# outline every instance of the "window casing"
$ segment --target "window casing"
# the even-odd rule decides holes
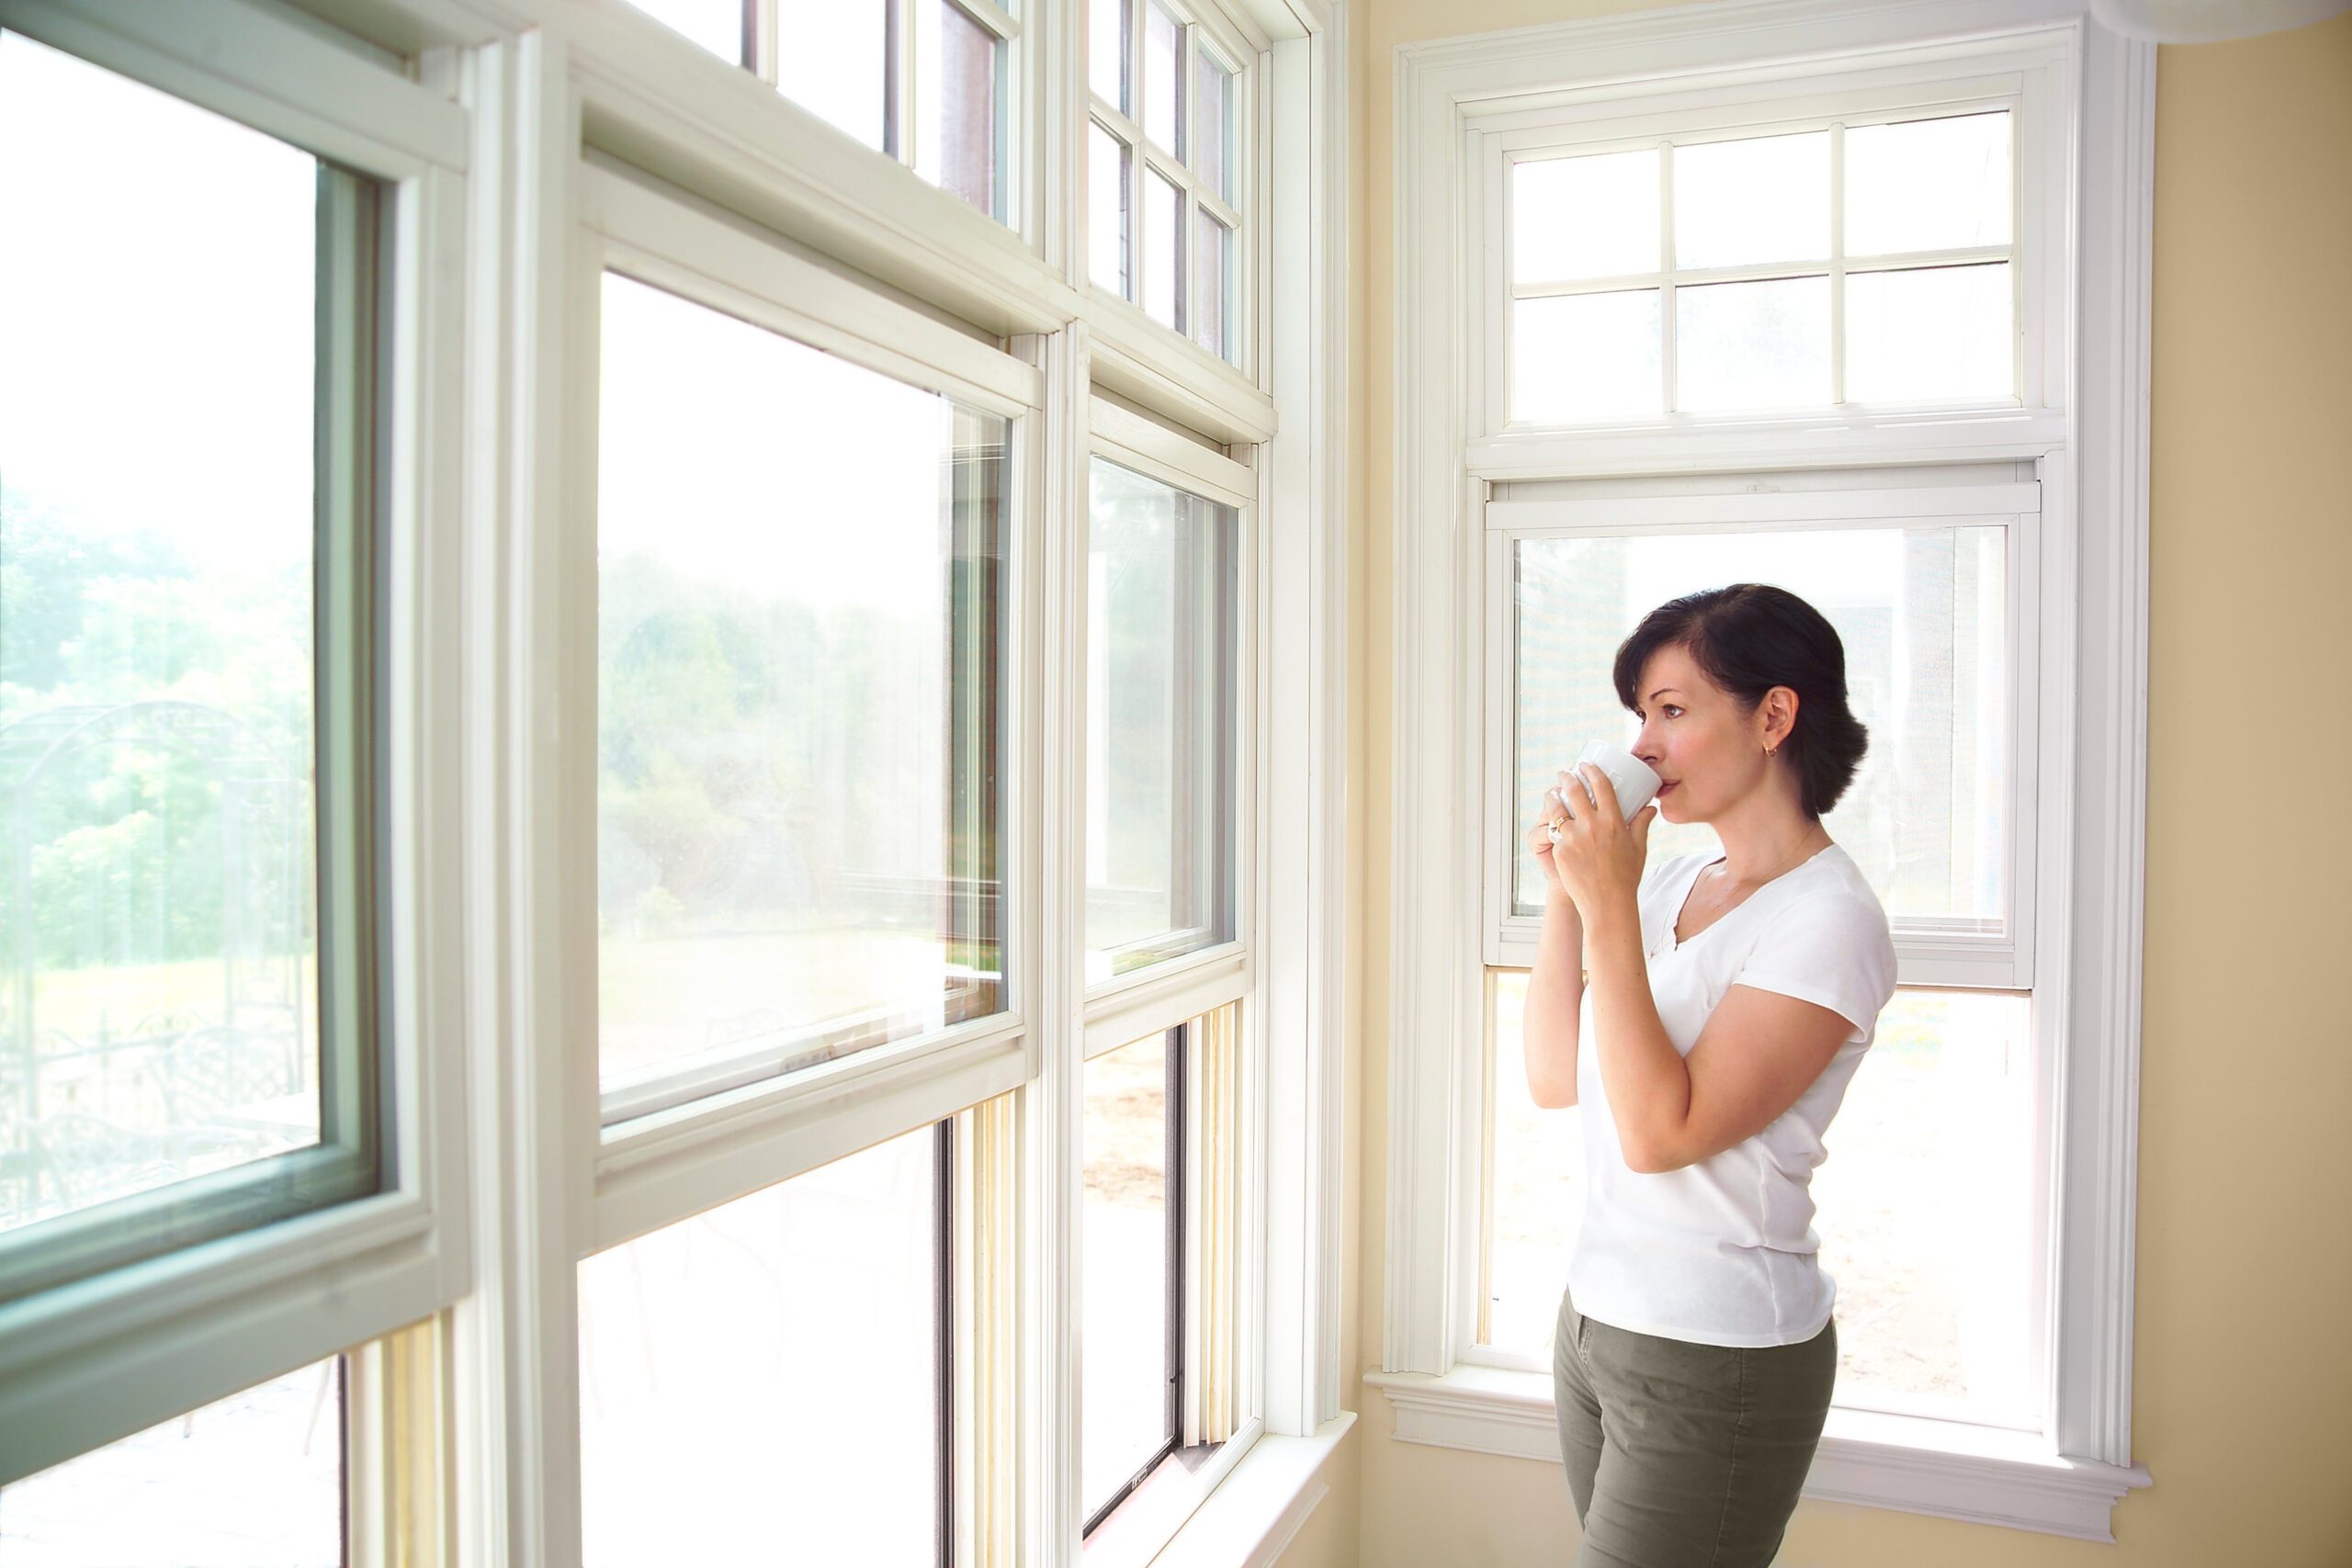
[[[2084,828],[2071,803],[2088,787],[2107,822],[2136,821],[2138,762],[2079,728],[2077,715],[2140,713],[2128,660],[2146,605],[2129,564],[2144,546],[2143,493],[2119,477],[2144,471],[2143,358],[2086,362],[2075,331],[2144,346],[2144,291],[2091,299],[2075,286],[2143,256],[2144,55],[2056,6],[1956,4],[1932,16],[1871,8],[1867,18],[1794,0],[1742,31],[1715,34],[1635,17],[1527,30],[1486,48],[1408,46],[1400,70],[1399,493],[1396,1005],[1391,1094],[1389,1317],[1381,1374],[1403,1438],[1547,1458],[1555,1439],[1523,1407],[1549,1391],[1489,1350],[1488,1159],[1499,1072],[1490,1054],[1490,968],[1523,964],[1533,923],[1513,898],[1512,846],[1497,833],[1512,810],[1511,536],[1591,522],[1596,534],[1738,532],[1836,511],[1839,492],[1874,490],[1916,497],[1982,478],[2037,494],[1995,503],[2008,539],[2015,822],[2007,931],[1896,919],[1905,985],[2034,989],[2033,1113],[2052,1128],[2045,1193],[2007,1212],[2056,1216],[2129,1252],[2130,1088],[2135,1020],[2089,995],[2132,971],[2138,847]],[[1511,152],[1605,148],[1601,126],[1643,146],[1752,126],[1827,128],[1844,116],[1984,106],[1996,96],[2016,106],[2019,355],[2015,394],[1930,406],[1687,412],[1574,427],[1509,421],[1507,169]],[[2049,1269],[2049,1324],[2041,1418],[2030,1388],[2005,1415],[2031,1434],[1984,1425],[1955,1442],[1950,1409],[1836,1411],[1814,1472],[1813,1494],[2108,1539],[2108,1510],[2147,1473],[2128,1460],[2129,1280],[2049,1244],[2038,1216],[2031,1245]],[[1983,1499],[2029,1475],[2053,1479],[2032,1508],[1987,1509]],[[2038,611],[2017,600],[2019,543],[2037,533]],[[1449,676],[1445,649],[1481,648],[1476,668]],[[2067,207],[2082,191],[2097,222],[2075,225]],[[1446,374],[1455,341],[1471,344],[1458,376]]]

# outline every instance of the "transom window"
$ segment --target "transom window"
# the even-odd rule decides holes
[[[1238,235],[1243,220],[1238,190],[1241,62],[1203,23],[1155,0],[1091,0],[1088,10],[1090,127],[1088,149],[1089,273],[1095,285],[1139,306],[1158,323],[1188,335],[1219,356],[1238,364]]]
[[[2014,402],[2019,398],[2018,238],[2011,107],[1976,105],[1965,112],[1867,121],[1852,116],[1754,135],[1713,129],[1571,152],[1535,149],[1507,154],[1509,422],[1514,424],[1592,423],[1682,414],[1723,415],[1841,406]]]

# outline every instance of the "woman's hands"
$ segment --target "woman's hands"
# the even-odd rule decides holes
[[[1606,772],[1587,762],[1557,775],[1558,784],[1544,796],[1544,818],[1531,829],[1526,840],[1553,886],[1571,900],[1588,922],[1601,909],[1633,906],[1646,860],[1648,833],[1659,808],[1653,801],[1628,824]]]

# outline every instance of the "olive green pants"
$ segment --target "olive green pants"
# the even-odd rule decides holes
[[[1558,1425],[1571,1497],[1584,1532],[1575,1568],[1766,1568],[1773,1560],[1809,1471],[1832,1397],[1838,1358],[1834,1321],[1804,1344],[1749,1348],[1710,1346],[1633,1332],[1584,1318],[1564,1292],[1555,1344],[1555,1386]]]

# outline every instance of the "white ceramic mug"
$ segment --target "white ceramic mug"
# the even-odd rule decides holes
[[[1629,822],[1652,800],[1660,786],[1661,779],[1649,766],[1623,750],[1598,741],[1588,744],[1577,756],[1577,764],[1593,763],[1609,777],[1625,818]],[[1589,804],[1598,806],[1589,784],[1581,789]],[[1556,841],[1560,830],[1554,829],[1553,837]]]

